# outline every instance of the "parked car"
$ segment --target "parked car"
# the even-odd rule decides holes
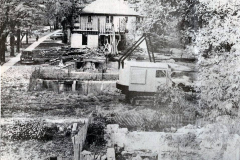
[[[56,33],[52,35],[51,34],[50,39],[56,40],[54,39],[61,39],[63,37],[63,33]]]
[[[24,52],[23,50],[20,58],[20,62],[23,64],[33,64],[34,62],[33,56],[33,52],[32,51],[24,50]]]

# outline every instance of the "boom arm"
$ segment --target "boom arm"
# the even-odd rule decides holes
[[[152,60],[155,64],[155,59],[153,51],[152,52],[152,56],[151,58],[150,50],[149,50],[152,46],[151,42],[150,37],[148,34],[144,33],[143,36],[140,37],[126,52],[122,55],[118,61],[118,65],[120,70],[120,66],[122,63],[122,68],[124,68],[124,60],[129,57],[132,53],[144,40],[146,41],[147,49],[149,57],[150,62],[152,62]]]

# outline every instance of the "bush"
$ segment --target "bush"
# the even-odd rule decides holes
[[[45,124],[41,121],[32,121],[34,120],[27,122],[18,121],[13,124],[13,125],[6,128],[6,134],[3,135],[3,138],[7,138],[13,140],[28,140],[32,139],[43,140],[52,140],[54,135],[57,131],[57,126],[53,125],[49,126],[50,125]]]
[[[159,85],[158,90],[155,96],[155,101],[154,105],[157,109],[161,108],[161,111],[168,113],[175,114],[183,114],[188,116],[189,115],[193,115],[200,111],[196,108],[197,104],[197,100],[195,96],[190,94],[191,93],[184,92],[181,88],[175,87],[160,86]]]

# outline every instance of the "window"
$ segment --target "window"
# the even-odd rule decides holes
[[[90,16],[88,16],[88,21],[89,23],[92,22],[92,17]]]
[[[113,23],[113,16],[106,16],[106,23]]]
[[[163,70],[157,70],[156,73],[156,78],[166,77],[166,72]]]
[[[113,16],[110,16],[110,23],[113,23]]]
[[[82,45],[87,45],[87,35],[84,35],[83,33],[82,38]]]

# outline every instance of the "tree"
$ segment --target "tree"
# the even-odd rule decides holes
[[[143,4],[140,5],[141,10],[140,11],[141,14],[145,16],[144,20],[141,24],[141,30],[144,32],[151,32],[154,38],[153,43],[156,51],[161,45],[161,48],[167,48],[173,46],[179,47],[181,48],[183,47],[185,43],[182,39],[186,40],[186,30],[187,32],[190,25],[190,23],[185,23],[191,21],[191,20],[192,19],[188,20],[188,16],[193,12],[190,12],[192,6],[188,4],[190,4],[189,0],[159,0],[155,1],[149,0],[144,0]]]
[[[72,18],[74,11],[74,6],[72,0],[61,0],[55,1],[57,0],[52,0],[45,3],[46,8],[46,12],[44,14],[45,17],[49,23],[55,24],[55,29],[57,29],[59,28],[58,24],[65,18],[70,25],[72,22]]]
[[[211,117],[215,117],[222,114],[227,114],[236,115],[237,107],[240,111],[240,98],[239,100],[240,92],[239,63],[240,57],[240,53],[239,40],[240,34],[239,30],[240,26],[240,19],[238,18],[240,14],[238,6],[240,3],[239,1],[227,1],[217,0],[213,1],[209,0],[199,0],[198,11],[204,23],[201,29],[196,32],[196,39],[193,45],[194,45],[198,48],[199,58],[199,66],[198,64],[199,72],[199,80],[200,84],[199,88],[201,92],[201,101],[200,105],[202,109],[206,109],[207,113],[211,114]]]

